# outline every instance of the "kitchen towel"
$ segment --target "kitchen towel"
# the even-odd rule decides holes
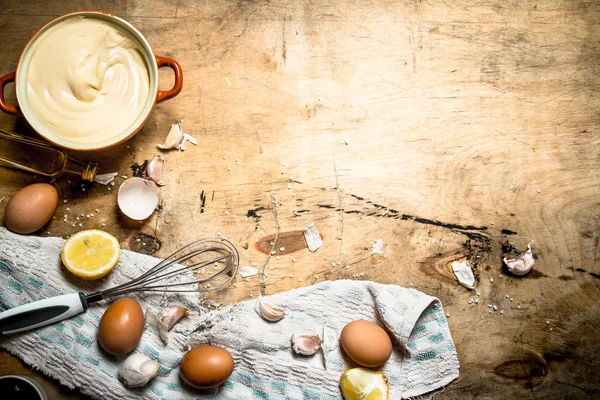
[[[166,305],[181,305],[191,310],[191,314],[172,329],[166,346],[152,328],[147,327],[136,350],[160,361],[159,375],[143,388],[130,390],[124,387],[118,379],[118,369],[123,359],[109,355],[100,348],[96,340],[97,328],[103,312],[114,299],[90,306],[87,312],[64,321],[28,332],[0,338],[0,346],[67,386],[99,399],[229,399],[243,400],[272,399],[341,399],[338,384],[341,372],[356,366],[343,352],[339,345],[339,334],[346,323],[359,319],[369,320],[386,327],[393,340],[394,352],[382,369],[388,380],[391,399],[415,397],[443,387],[459,376],[459,362],[440,301],[416,290],[371,282],[342,280],[324,282],[262,298],[266,303],[286,310],[286,316],[276,324],[265,321],[255,311],[256,300],[244,301],[212,312],[201,307],[197,296],[192,294],[131,294],[144,308],[156,313]],[[61,264],[60,255],[63,239],[15,235],[0,227],[0,311],[43,298],[79,291],[89,294],[130,280],[160,261],[153,257],[123,250],[118,264],[110,274],[98,281],[85,281],[72,276]],[[185,387],[178,375],[178,366],[185,352],[195,344],[211,344],[223,347],[231,353],[235,362],[234,372],[222,386],[214,390],[196,390]],[[313,356],[297,356],[291,349],[291,334],[318,334],[324,336],[323,350]]]

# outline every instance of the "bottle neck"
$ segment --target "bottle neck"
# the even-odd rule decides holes
[[[65,170],[67,172],[73,173],[81,176],[82,179],[91,182],[95,179],[98,167],[98,164],[93,162],[83,162],[69,158],[68,157],[67,164]]]

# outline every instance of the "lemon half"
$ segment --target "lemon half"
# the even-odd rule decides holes
[[[345,400],[387,400],[389,395],[389,387],[387,383],[387,379],[382,371],[375,371],[364,368],[354,368],[344,372],[340,379],[340,389]]]
[[[109,233],[99,230],[94,229],[81,231],[71,236],[64,244],[62,248],[61,255],[62,262],[69,271],[80,278],[91,280],[98,279],[109,273],[115,267],[120,255],[120,245],[117,239]]]

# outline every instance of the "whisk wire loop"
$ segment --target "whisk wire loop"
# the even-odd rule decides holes
[[[223,288],[233,280],[239,268],[239,253],[233,244],[225,238],[219,237],[208,237],[191,243],[183,247],[155,265],[147,271],[130,281],[87,297],[93,301],[134,292],[206,292]],[[204,277],[197,276],[209,265],[217,266],[223,262],[223,268]],[[220,280],[222,281],[212,286],[208,284],[200,287],[201,284]],[[202,256],[213,252],[213,256],[203,260]],[[227,275],[227,280],[221,279]]]

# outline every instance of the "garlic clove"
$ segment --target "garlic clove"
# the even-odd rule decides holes
[[[179,306],[171,306],[162,310],[158,315],[147,309],[145,314],[148,325],[156,329],[164,343],[168,343],[169,331],[179,320],[188,315],[188,311],[186,308]]]
[[[535,262],[532,252],[531,243],[528,246],[528,250],[515,258],[509,259],[504,258],[503,260],[506,265],[508,270],[515,275],[522,276],[528,274],[531,270]]]
[[[158,374],[159,368],[160,366],[158,362],[141,353],[137,353],[129,356],[122,364],[119,369],[118,374],[121,381],[129,388],[142,387]]]
[[[159,186],[163,186],[165,185],[162,180],[163,170],[165,160],[161,155],[156,155],[151,159],[147,165],[146,172],[147,176]]]
[[[166,150],[177,148],[182,142],[184,138],[184,134],[181,127],[181,122],[176,122],[178,123],[172,124],[169,132],[163,144],[158,144],[157,146],[159,149]]]
[[[159,313],[158,318],[164,326],[166,326],[167,330],[170,330],[179,320],[188,315],[188,311],[186,308],[179,306],[171,306],[164,309]]]
[[[281,309],[273,307],[267,304],[262,301],[262,297],[258,297],[255,307],[255,311],[264,319],[270,322],[276,322],[282,319],[285,315],[285,311]]]
[[[319,350],[321,346],[322,341],[320,336],[316,335],[297,335],[293,334],[291,338],[292,349],[293,349],[295,353],[302,355],[312,355],[316,354]]]

